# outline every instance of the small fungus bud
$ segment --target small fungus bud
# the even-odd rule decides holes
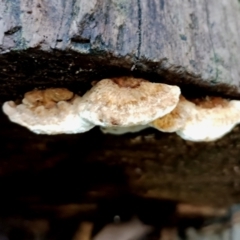
[[[51,100],[57,102],[61,101],[65,101],[69,100],[73,97],[74,93],[65,88],[51,88],[49,89],[45,89],[47,90],[43,91],[45,101]]]
[[[74,95],[73,92],[72,92],[65,88],[49,88],[51,89],[41,90],[35,90],[28,92],[24,95],[24,99],[22,101],[24,104],[30,107],[34,107],[38,106],[43,105],[47,108],[49,108],[54,107],[57,102],[62,101],[66,101],[72,99]]]
[[[21,102],[27,106],[31,107],[35,107],[39,105],[42,105],[43,103],[43,92],[40,90],[35,90],[25,93],[24,98]]]

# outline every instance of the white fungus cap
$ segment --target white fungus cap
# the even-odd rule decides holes
[[[3,103],[3,112],[8,116],[11,121],[19,124],[27,128],[33,132],[39,134],[49,134],[49,135],[66,133],[70,134],[75,133],[80,133],[85,132],[89,130],[94,127],[94,125],[80,118],[78,112],[78,108],[81,101],[81,98],[77,96],[71,101],[63,101],[55,102],[55,104],[49,108],[43,105],[39,105],[34,107],[29,107],[29,105],[23,104],[17,105],[11,101]]]
[[[189,111],[188,106],[190,103],[188,105],[188,101],[182,96],[180,96],[179,102],[174,110],[164,116],[155,120],[149,124],[151,126],[163,132],[175,132],[180,129],[185,125],[187,119],[190,117],[191,111]]]
[[[164,116],[173,110],[176,106],[179,100],[180,91],[180,87],[157,83],[152,83],[142,79],[128,78],[118,78],[114,79],[105,79],[100,81],[89,91],[82,97],[83,104],[80,112],[80,116],[96,125],[104,127],[117,127],[115,126],[128,127],[138,125],[145,125],[157,118]]]
[[[128,133],[133,133],[141,131],[147,128],[149,128],[149,126],[147,125],[135,125],[137,126],[125,127],[110,127],[108,128],[100,127],[100,129],[103,133],[108,134],[120,135]]]
[[[194,103],[189,101],[185,101],[187,111],[191,113],[190,117],[186,121],[184,126],[176,132],[183,139],[196,142],[205,141],[205,142],[217,140],[232,130],[240,121],[240,101],[234,100],[229,101],[224,99],[214,97],[210,98],[209,97],[204,100],[198,101]]]

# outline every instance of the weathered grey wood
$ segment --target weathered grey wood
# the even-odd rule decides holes
[[[236,92],[240,92],[239,84],[240,70],[240,58],[239,54],[240,50],[239,32],[240,20],[240,3],[236,0],[205,1],[197,0],[170,1],[162,0],[153,0],[149,1],[141,0],[107,0],[71,0],[67,1],[55,0],[51,1],[41,0],[1,0],[0,5],[0,54],[15,50],[40,49],[47,52],[57,49],[67,53],[70,49],[79,53],[117,57],[116,65],[123,63],[118,60],[122,57],[127,67],[134,69],[134,65],[139,69],[160,73],[174,73],[176,78],[181,76],[181,81],[193,81],[197,84],[207,83],[207,87],[217,83],[225,83],[229,86],[236,86]],[[146,61],[158,63],[157,67],[152,68],[147,65]],[[181,82],[177,78],[176,82]]]

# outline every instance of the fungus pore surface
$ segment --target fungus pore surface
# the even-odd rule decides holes
[[[149,127],[148,125],[135,125],[137,126],[125,127],[111,127],[107,128],[101,127],[100,128],[101,131],[106,134],[110,134],[119,135],[129,133],[133,133],[141,131]]]

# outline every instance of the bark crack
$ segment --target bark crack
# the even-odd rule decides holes
[[[63,4],[62,8],[63,6],[62,11],[62,15],[59,23],[59,27],[56,35],[55,44],[54,48],[56,48],[59,41],[60,31],[61,31],[64,18],[65,15],[66,3],[65,1],[61,1],[62,5]]]
[[[136,59],[139,60],[141,53],[142,36],[142,13],[141,4],[141,0],[137,0],[138,10],[138,39],[137,54]]]
[[[215,50],[213,41],[212,36],[211,26],[209,18],[210,18],[209,11],[207,3],[207,0],[204,0],[206,8],[207,24],[208,29],[209,33],[209,37],[210,41],[213,51],[214,56],[214,60],[216,72],[215,77],[211,82],[213,83],[217,83],[217,81],[219,74],[219,70],[217,66],[217,62],[216,64],[217,59],[216,59],[217,57],[216,52]]]

